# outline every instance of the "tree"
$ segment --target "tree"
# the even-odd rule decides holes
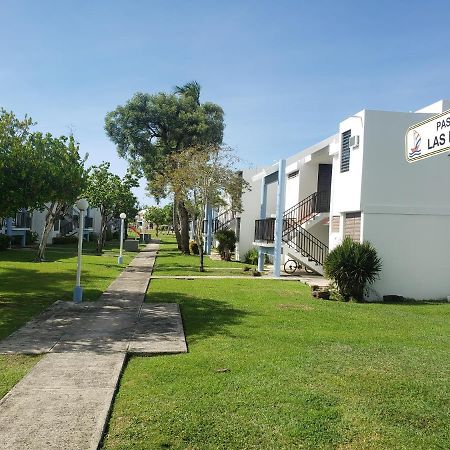
[[[132,167],[141,171],[147,179],[150,193],[159,200],[168,190],[154,183],[155,177],[166,171],[168,164],[177,162],[167,158],[173,154],[196,145],[218,145],[222,143],[224,125],[222,107],[210,102],[200,103],[200,85],[195,81],[176,88],[173,94],[159,93],[154,95],[137,93],[123,106],[119,106],[113,111],[108,113],[105,119],[105,130],[110,139],[116,144],[119,155],[127,159]],[[184,198],[172,191],[174,202],[174,229],[180,249],[185,253],[189,253],[189,217]]]
[[[200,253],[200,271],[204,272],[203,251],[204,242],[203,237],[203,223],[205,219],[205,211],[207,205],[213,208],[227,205],[226,198],[231,199],[232,208],[237,211],[241,211],[241,200],[242,192],[248,189],[249,185],[242,178],[240,174],[236,169],[236,165],[239,160],[231,148],[214,145],[198,145],[187,148],[180,152],[171,154],[169,158],[171,163],[166,171],[156,176],[154,181],[156,186],[164,187],[172,192],[178,192],[185,200],[186,208],[195,222],[195,237]]]
[[[118,217],[122,212],[126,213],[128,217],[134,217],[137,212],[137,200],[130,188],[137,186],[137,180],[128,172],[123,179],[109,171],[110,163],[104,162],[98,166],[93,166],[89,169],[86,186],[84,194],[91,206],[99,208],[101,216],[101,223],[100,232],[97,239],[97,252],[101,253],[103,249],[105,241],[107,228],[113,219]]]
[[[34,124],[31,118],[18,119],[13,113],[0,108],[0,217],[14,215],[18,209],[26,207],[37,208],[45,201],[45,192],[43,188],[47,182],[42,166],[41,156],[39,152],[40,148],[33,145],[30,128]]]
[[[172,215],[173,205],[169,204],[163,207],[153,206],[146,208],[144,215],[145,221],[150,222],[154,224],[156,228],[156,236],[160,235],[159,234],[159,227],[164,224],[164,225],[168,224],[172,222]]]
[[[37,252],[36,261],[43,261],[49,233],[53,229],[55,220],[63,216],[69,206],[73,205],[81,193],[86,177],[84,166],[85,158],[80,158],[79,147],[72,136],[55,138],[50,134],[34,133],[31,137],[32,148],[36,150],[40,160],[34,168],[42,179],[40,197],[41,202],[39,209],[46,211],[45,224]]]

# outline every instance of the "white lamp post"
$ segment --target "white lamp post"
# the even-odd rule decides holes
[[[81,264],[82,250],[83,240],[84,222],[84,218],[85,212],[89,205],[87,199],[78,199],[75,206],[79,209],[80,213],[79,221],[78,240],[78,251],[77,268],[76,283],[73,294],[73,301],[79,304],[82,300],[82,290],[80,282],[81,280]]]
[[[120,217],[121,221],[120,241],[120,254],[118,258],[118,263],[120,266],[123,262],[123,258],[122,254],[123,252],[123,248],[124,228],[124,221],[126,217],[126,215],[125,213],[121,213],[119,217]]]

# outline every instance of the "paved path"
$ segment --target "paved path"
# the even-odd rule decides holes
[[[279,277],[275,277],[271,275],[264,275],[257,277],[250,275],[243,275],[239,276],[235,275],[226,275],[222,276],[218,275],[180,275],[182,276],[169,275],[151,276],[150,279],[177,279],[184,280],[207,279],[231,279],[264,280],[287,281],[298,281],[311,286],[329,287],[331,281],[320,275],[311,274],[299,275],[301,276],[283,274]]]
[[[130,264],[97,301],[78,305],[67,302],[58,302],[41,315],[27,324],[0,343],[0,353],[14,354],[21,353],[31,354],[48,353],[0,402],[0,445],[2,450],[16,449],[96,449],[100,443],[127,354],[153,354],[187,352],[180,312],[177,304],[143,304],[159,244],[149,244]]]

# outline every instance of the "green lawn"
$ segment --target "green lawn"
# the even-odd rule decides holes
[[[250,271],[243,272],[244,267],[249,267],[253,269],[255,266],[248,265],[238,262],[229,262],[218,260],[214,260],[207,256],[204,257],[204,262],[205,272],[199,272],[199,257],[195,255],[180,255],[173,235],[168,235],[160,234],[160,238],[164,249],[159,255],[156,261],[155,268],[153,275],[164,276],[212,276],[252,276]]]
[[[41,312],[56,300],[71,300],[76,277],[76,258],[77,250],[75,245],[63,245],[59,246],[49,246],[46,252],[46,262],[40,263],[33,262],[35,251],[24,249],[20,249],[0,252],[0,340],[7,336],[35,315]],[[117,276],[123,268],[117,266],[118,243],[109,243],[103,255],[98,257],[95,253],[95,243],[85,244],[84,254],[82,262],[82,275],[83,297],[85,301],[96,299]],[[22,356],[0,356],[0,398],[38,361],[40,357]],[[132,257],[131,253],[124,252],[124,264],[128,264]]]
[[[181,306],[189,348],[189,354],[145,358],[136,356],[130,360],[122,378],[104,445],[108,449],[252,449],[338,448],[343,449],[442,449],[450,447],[450,304],[417,304],[411,305],[340,303],[312,299],[307,287],[297,282],[248,279],[155,280],[151,282],[148,298],[150,302],[178,302]],[[186,257],[164,256],[164,248],[158,262],[159,271],[163,271],[166,261],[171,267],[185,264]]]

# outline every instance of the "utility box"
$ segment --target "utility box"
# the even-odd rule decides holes
[[[130,239],[126,239],[124,242],[124,250],[134,252],[138,252],[139,250],[139,242],[138,240]]]

